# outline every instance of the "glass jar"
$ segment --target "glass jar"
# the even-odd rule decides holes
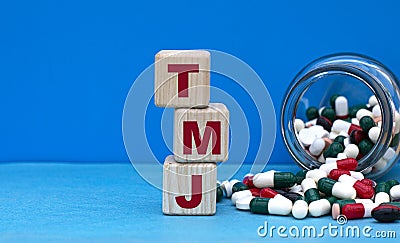
[[[308,169],[317,168],[325,162],[310,154],[305,146],[299,141],[295,126],[295,118],[305,119],[306,109],[312,106],[321,107],[330,107],[330,99],[332,95],[338,94],[347,97],[349,106],[361,104],[366,104],[366,109],[372,110],[368,104],[369,98],[374,95],[379,106],[381,115],[377,123],[380,128],[380,135],[370,151],[359,158],[357,171],[361,171],[368,177],[374,179],[379,178],[392,168],[399,158],[399,137],[400,119],[399,110],[400,98],[398,81],[391,71],[379,62],[371,58],[357,54],[343,53],[323,57],[312,62],[299,72],[292,82],[287,90],[281,111],[281,130],[287,149],[295,161],[301,168]],[[355,120],[347,120],[350,122]]]

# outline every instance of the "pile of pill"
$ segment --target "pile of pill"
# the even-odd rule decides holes
[[[366,104],[356,104],[349,107],[347,98],[337,94],[330,97],[330,107],[328,106],[319,108],[315,107],[309,107],[306,111],[306,116],[308,120],[305,122],[299,118],[295,119],[294,124],[296,135],[300,144],[314,159],[322,164],[328,164],[340,159],[351,158],[359,160],[370,152],[380,136],[382,122],[381,109],[375,96],[371,96]],[[364,174],[384,170],[396,153],[395,150],[399,143],[400,121],[400,115],[397,111],[393,114],[394,118],[392,137],[390,146],[382,158],[376,158],[376,163],[371,167],[363,171]]]
[[[346,158],[330,163],[329,167],[307,171],[301,170],[295,174],[290,172],[267,171],[253,175],[248,173],[241,181],[235,179],[217,184],[217,202],[221,200],[224,196],[230,199],[237,209],[257,214],[280,215],[286,216],[291,214],[295,219],[302,219],[308,216],[318,217],[330,214],[335,220],[342,214],[348,219],[355,219],[372,217],[381,222],[391,222],[400,219],[400,183],[396,180],[378,183],[365,177],[362,173],[354,171],[359,163],[353,158]]]

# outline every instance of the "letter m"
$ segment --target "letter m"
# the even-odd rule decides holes
[[[199,129],[197,121],[183,121],[183,154],[192,154],[192,136],[196,145],[197,153],[205,155],[207,151],[208,145],[210,140],[212,134],[212,149],[211,154],[221,154],[221,121],[207,121],[205,129],[202,138],[200,135]]]

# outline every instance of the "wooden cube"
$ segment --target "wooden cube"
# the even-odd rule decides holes
[[[170,155],[165,159],[163,173],[163,198],[162,209],[164,214],[171,215],[213,215],[216,211],[216,189],[217,167],[215,163],[177,163],[172,155]]]
[[[228,160],[229,128],[229,112],[225,105],[220,103],[210,103],[209,107],[202,109],[184,109],[186,108],[175,109],[174,118],[174,143],[173,147],[175,159],[178,162],[222,162]]]
[[[179,108],[184,107],[188,108],[193,107],[205,107],[209,104],[210,96],[210,52],[199,50],[163,50],[156,54],[155,61],[155,105],[161,107],[170,107]]]

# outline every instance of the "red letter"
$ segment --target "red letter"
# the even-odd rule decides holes
[[[183,154],[192,154],[192,133],[196,145],[197,153],[200,154],[206,154],[209,142],[211,135],[211,131],[214,131],[212,143],[213,148],[212,149],[212,154],[221,154],[221,146],[220,142],[221,132],[221,121],[207,121],[202,140],[200,137],[200,133],[197,121],[183,121]]]
[[[178,97],[188,97],[188,88],[189,72],[199,73],[199,64],[168,64],[168,72],[178,72]]]
[[[181,207],[187,209],[192,209],[196,207],[201,203],[202,199],[202,175],[192,175],[192,190],[190,202],[186,200],[185,196],[176,196],[175,199],[177,204]]]

